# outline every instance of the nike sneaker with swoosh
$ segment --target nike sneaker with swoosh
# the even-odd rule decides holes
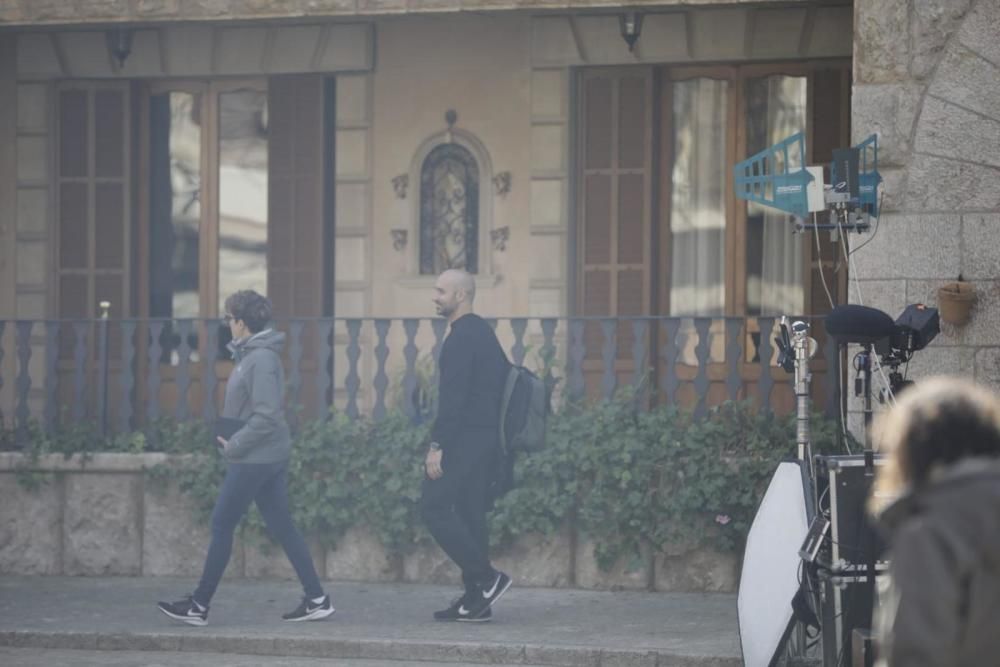
[[[180,621],[193,626],[207,626],[208,607],[203,606],[195,602],[190,595],[187,598],[173,603],[160,601],[156,604],[160,611],[172,619]]]
[[[329,595],[324,595],[321,601],[318,603],[307,597],[303,599],[299,606],[294,610],[283,615],[282,619],[288,621],[303,621],[320,620],[328,617],[334,614],[335,610],[333,606]]]
[[[488,607],[477,616],[472,615],[467,605],[471,605],[470,599],[474,595],[479,595],[478,590],[471,593],[467,593],[452,601],[451,605],[446,609],[434,612],[434,620],[439,621],[482,622],[487,622],[491,620],[492,612]]]
[[[467,606],[469,612],[472,617],[478,617],[493,606],[510,587],[512,583],[511,577],[500,571],[496,571],[495,575],[484,585],[479,586],[473,600],[471,600]]]

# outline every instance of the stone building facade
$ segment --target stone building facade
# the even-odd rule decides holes
[[[1000,4],[988,0],[860,0],[855,3],[854,74],[852,121],[856,140],[869,131],[880,133],[882,174],[885,179],[885,211],[872,241],[858,253],[854,268],[864,302],[897,316],[909,303],[936,304],[938,287],[961,278],[974,284],[979,299],[969,322],[961,327],[943,321],[941,333],[928,348],[917,353],[910,364],[911,378],[943,373],[968,377],[1000,389],[1000,246],[995,238],[1000,226],[1000,82]],[[858,294],[852,286],[851,300],[858,303]]]
[[[320,275],[321,290],[291,314],[348,317],[427,317],[431,277],[421,270],[421,168],[441,143],[458,144],[478,167],[477,241],[480,310],[502,318],[690,314],[675,307],[687,293],[669,284],[671,250],[656,233],[614,228],[638,259],[610,263],[612,285],[624,286],[634,273],[643,302],[635,307],[584,277],[607,267],[589,256],[584,213],[591,174],[581,162],[590,146],[584,116],[592,78],[611,77],[617,101],[630,89],[645,101],[648,146],[661,147],[680,111],[678,92],[691,80],[727,81],[733,99],[727,162],[746,157],[748,120],[741,117],[753,77],[794,76],[806,81],[800,113],[819,162],[827,150],[878,132],[885,211],[871,240],[853,259],[850,291],[842,284],[836,298],[875,305],[895,316],[909,302],[935,303],[937,287],[960,276],[976,285],[980,298],[970,325],[949,327],[912,361],[911,376],[950,371],[1000,386],[1000,341],[995,326],[1000,289],[1000,255],[991,237],[1000,222],[1000,124],[996,111],[1000,97],[1000,7],[991,0],[698,1],[646,0],[625,4],[600,0],[106,0],[81,3],[0,1],[0,319],[94,316],[112,274],[121,316],[149,317],[149,260],[122,250],[122,260],[99,268],[100,229],[91,228],[87,280],[65,266],[65,187],[59,109],[66,90],[118,90],[130,110],[120,116],[137,143],[123,149],[134,178],[115,181],[124,196],[123,248],[149,245],[131,221],[145,209],[144,104],[179,81],[222,96],[233,81],[266,82],[296,76],[332,81],[327,88],[287,88],[296,94],[334,94],[312,124],[329,117],[330,156],[317,184],[306,173],[288,172],[301,198],[317,197],[326,233],[297,235],[297,252],[271,268],[291,295]],[[744,208],[727,200],[718,307],[691,313],[732,318],[764,313],[751,294],[762,277],[749,275]],[[655,230],[672,195],[671,164],[649,154],[637,169],[647,178],[640,228]],[[809,244],[793,238],[790,253],[805,257],[791,280],[806,285],[797,303],[814,315],[824,312],[816,275],[837,262],[827,246],[816,255]],[[637,10],[645,15],[636,49],[626,48],[619,16]],[[226,282],[203,289],[198,316],[212,316]],[[118,63],[109,47],[115,28],[129,29],[128,58]],[[33,378],[45,376],[42,342],[34,339]],[[15,353],[0,359],[0,378],[17,376]],[[626,181],[616,181],[615,206],[627,217]],[[15,383],[0,384],[0,406],[12,406]],[[80,308],[66,308],[67,294],[79,295]]]

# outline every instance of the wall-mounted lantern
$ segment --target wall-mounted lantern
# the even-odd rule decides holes
[[[115,27],[106,31],[106,42],[109,54],[117,65],[118,69],[122,68],[132,49],[133,33],[131,29],[120,27]]]
[[[632,52],[636,43],[640,37],[643,19],[643,14],[635,11],[628,11],[619,15],[620,32],[622,37],[627,44],[629,52]]]

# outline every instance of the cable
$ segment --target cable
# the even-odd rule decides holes
[[[835,307],[835,303],[825,279],[825,275],[822,257],[822,251],[819,238],[820,234],[818,230],[815,230],[814,235],[816,241],[817,259],[820,276],[822,284],[830,305],[831,309]],[[817,222],[817,216],[816,212],[813,212],[813,217],[814,229],[818,223]]]
[[[879,225],[879,219],[877,216],[875,219],[875,225],[871,237],[866,241],[857,247],[852,251],[852,254],[858,251],[864,247],[873,240],[877,233]],[[884,197],[884,187],[880,193],[878,210],[881,211],[882,209],[882,204]]]
[[[840,233],[845,259],[848,261],[849,276],[853,276],[859,305],[864,305],[864,301],[861,292],[860,280],[853,259],[853,252],[849,251],[847,246],[848,242],[846,235],[843,230],[842,222],[839,215],[837,218],[837,226]],[[889,397],[890,404],[895,406],[895,397],[888,379],[878,359],[878,355],[874,354],[871,356],[874,368],[884,384],[885,395]]]

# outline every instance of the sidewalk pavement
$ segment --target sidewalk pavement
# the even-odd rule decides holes
[[[433,622],[431,612],[447,605],[458,593],[457,589],[431,585],[325,582],[337,611],[329,620],[289,624],[280,620],[281,614],[295,607],[301,594],[295,581],[224,579],[212,604],[208,627],[196,628],[172,621],[155,609],[156,600],[178,600],[195,588],[193,579],[102,577],[0,577],[0,648],[186,652],[297,658],[324,657],[338,660],[409,661],[474,664],[681,667],[736,667],[741,664],[734,595],[613,592],[517,587],[517,581],[495,608],[493,622],[472,624]],[[157,664],[174,664],[160,657]]]

